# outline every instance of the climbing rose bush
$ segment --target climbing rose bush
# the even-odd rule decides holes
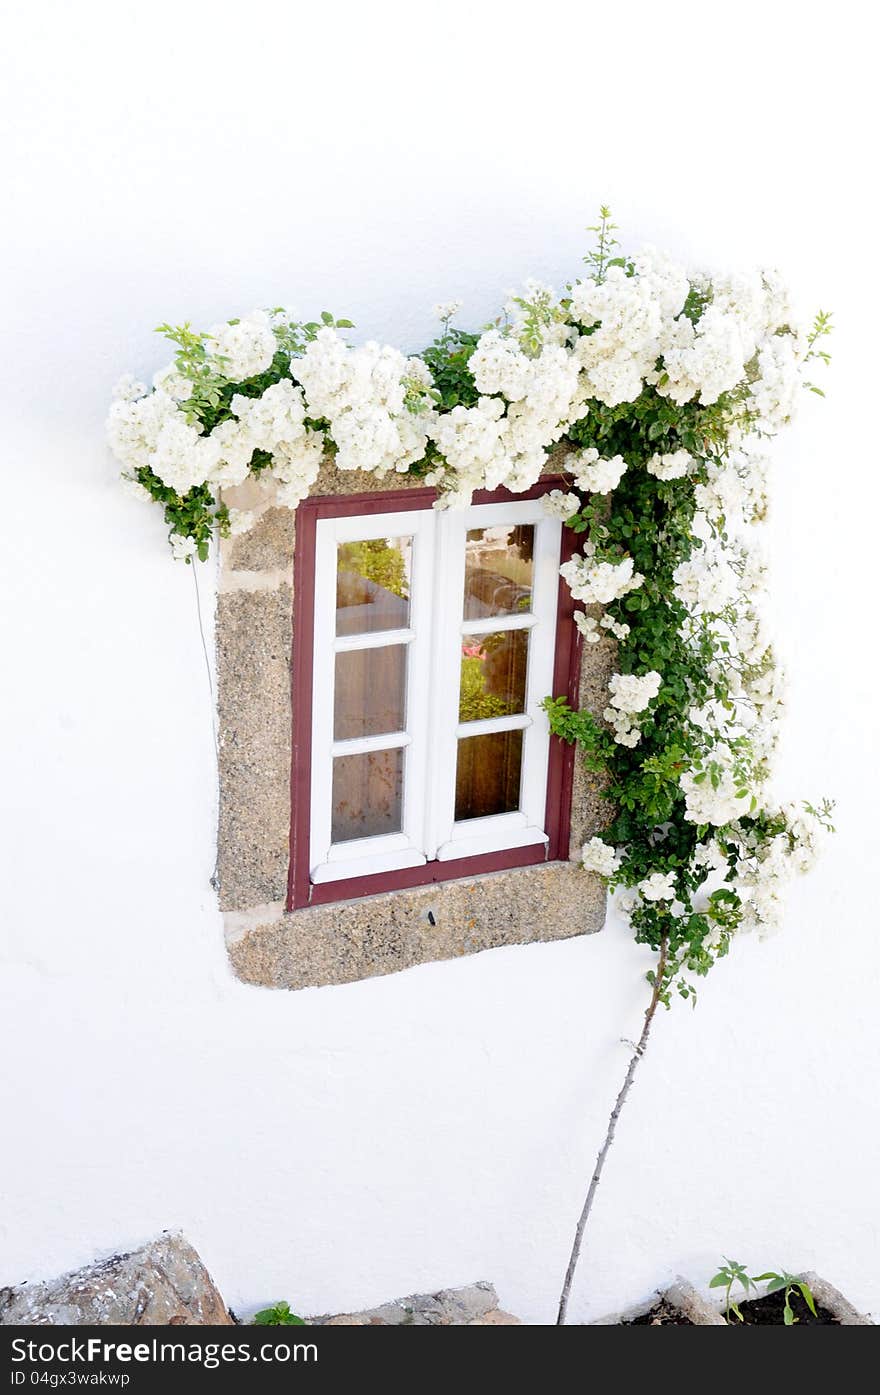
[[[738,930],[770,931],[778,924],[788,877],[811,866],[831,806],[779,803],[770,780],[786,692],[764,616],[767,570],[754,534],[767,512],[767,443],[794,415],[812,361],[829,359],[821,345],[831,318],[821,312],[809,330],[796,322],[783,279],[772,269],[714,277],[691,273],[651,247],[633,256],[622,255],[605,208],[582,273],[561,291],[531,280],[480,333],[457,328],[458,300],[435,306],[441,332],[421,354],[406,355],[388,345],[349,343],[350,322],[324,312],[319,321],[301,322],[280,307],[205,330],[162,325],[176,352],[149,387],[127,376],[117,387],[107,431],[127,491],[162,506],[175,559],[206,559],[213,534],[245,531],[254,518],[223,503],[220,490],[256,477],[273,503],[293,508],[308,496],[326,459],[338,470],[415,476],[437,490],[437,508],[466,506],[477,489],[527,490],[549,471],[554,447],[567,445],[545,508],[579,535],[580,547],[560,571],[579,604],[574,623],[586,643],[616,645],[616,665],[602,717],[550,697],[545,704],[553,732],[581,746],[588,766],[603,776],[616,814],[602,838],[585,845],[582,863],[617,891],[639,942],[666,949],[661,992],[694,996],[693,976],[706,973]]]

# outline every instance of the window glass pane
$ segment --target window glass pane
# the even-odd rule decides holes
[[[459,739],[456,779],[455,819],[459,821],[516,811],[519,807],[523,740],[523,730],[515,730]]]
[[[403,749],[392,749],[335,758],[333,764],[332,809],[332,841],[336,843],[358,838],[395,833],[401,831],[404,754]]]
[[[408,645],[389,645],[337,653],[335,662],[334,739],[341,740],[404,730],[405,726],[405,701]]]
[[[530,611],[531,603],[534,525],[503,525],[467,531],[466,539],[464,618],[469,619],[493,615],[512,615]]]
[[[385,538],[339,544],[337,550],[336,634],[341,635],[367,633],[408,627],[413,541],[411,537]]]
[[[462,636],[459,720],[465,722],[519,713],[525,710],[526,682],[529,631],[525,630],[511,630],[485,635],[466,635]]]

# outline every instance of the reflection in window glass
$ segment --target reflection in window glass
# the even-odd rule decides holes
[[[407,658],[407,645],[389,645],[337,653],[335,662],[334,739],[341,740],[400,731],[405,728],[405,701]]]
[[[337,550],[336,634],[341,635],[367,633],[407,627],[409,622],[409,604],[412,570],[413,537],[375,539],[339,544]]]
[[[504,525],[468,531],[466,537],[464,619],[472,619],[487,616],[520,614],[531,610],[532,564],[534,541],[534,525],[524,525]]]
[[[521,729],[459,739],[456,778],[455,820],[459,821],[518,811],[520,798],[523,733]]]
[[[462,723],[524,712],[525,708],[528,644],[528,630],[509,630],[487,635],[467,635],[462,636],[459,718]]]
[[[360,838],[395,833],[401,831],[404,757],[403,748],[339,757],[333,760],[332,808],[331,836],[334,843]]]

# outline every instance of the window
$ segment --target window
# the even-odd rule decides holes
[[[571,624],[560,623],[562,524],[544,514],[538,488],[527,496],[483,495],[467,510],[437,511],[429,490],[306,502],[298,510],[295,588],[293,806],[290,906],[299,906],[567,855],[567,752],[551,735],[540,703],[548,693],[572,690],[575,649]]]

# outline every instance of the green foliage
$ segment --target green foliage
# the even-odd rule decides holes
[[[392,546],[383,538],[344,544],[340,546],[338,564],[340,570],[348,570],[369,580],[404,599],[410,594],[404,556],[399,548]]]
[[[825,349],[815,347],[833,330],[831,313],[819,310],[815,318],[812,326],[807,336],[807,351],[804,357],[804,363],[816,358],[826,366],[830,363],[830,355]],[[813,393],[824,397],[824,391],[813,383],[808,382],[804,385]]]
[[[785,1289],[783,1316],[784,1325],[794,1325],[799,1321],[791,1305],[791,1298],[794,1291],[798,1290],[811,1313],[817,1315],[814,1297],[810,1286],[797,1276],[784,1272],[779,1273],[769,1271],[755,1277],[755,1282],[768,1281],[766,1292],[768,1294]]]
[[[738,1304],[731,1299],[734,1285],[739,1284],[743,1289],[745,1298],[748,1298],[750,1291],[755,1288],[755,1281],[748,1275],[744,1265],[725,1257],[725,1262],[709,1282],[709,1288],[725,1287],[725,1320],[730,1323],[732,1313],[739,1322],[744,1321]]]
[[[465,331],[447,326],[446,331],[430,346],[422,352],[421,356],[431,371],[437,396],[437,405],[440,410],[448,411],[459,405],[470,406],[475,404],[479,396],[468,367],[469,360],[479,339],[479,334]]]
[[[743,1290],[744,1298],[748,1298],[752,1290],[757,1297],[757,1285],[767,1281],[766,1295],[785,1289],[783,1316],[784,1325],[793,1325],[799,1321],[791,1305],[791,1296],[798,1290],[811,1313],[816,1316],[815,1300],[809,1284],[798,1276],[785,1272],[768,1271],[751,1277],[741,1263],[725,1258],[725,1262],[709,1282],[709,1288],[723,1287],[725,1291],[725,1321],[732,1323],[731,1313],[736,1321],[743,1322],[743,1315],[737,1303],[732,1300],[732,1288],[738,1284]]]
[[[291,1311],[288,1302],[280,1301],[272,1307],[259,1311],[253,1318],[252,1325],[307,1325],[304,1320]]]
[[[587,230],[596,234],[598,246],[586,254],[583,259],[597,283],[601,283],[605,278],[608,267],[613,265],[625,267],[627,263],[623,256],[611,256],[612,250],[619,245],[619,241],[612,234],[620,229],[612,220],[610,207],[602,205],[599,211],[599,224],[589,226]]]
[[[645,579],[643,586],[606,607],[609,616],[631,628],[618,645],[617,669],[624,674],[662,673],[661,693],[641,722],[642,737],[636,748],[617,745],[602,724],[588,712],[574,713],[559,699],[546,704],[552,732],[581,746],[588,769],[605,775],[608,797],[618,811],[603,838],[624,853],[620,881],[629,886],[658,871],[675,873],[680,895],[687,897],[686,870],[702,831],[685,819],[680,775],[700,753],[689,712],[717,693],[709,670],[715,651],[708,637],[686,641],[681,633],[687,611],[674,594],[673,572],[697,545],[692,533],[695,487],[704,474],[664,482],[642,468],[645,460],[655,452],[685,448],[704,461],[710,459],[708,443],[723,431],[725,402],[704,409],[690,402],[680,407],[647,388],[638,400],[613,409],[597,405],[570,433],[578,445],[596,447],[604,455],[621,454],[630,466],[610,499],[588,500],[569,525],[589,535],[599,560],[618,561],[627,554]],[[637,940],[658,950],[665,935],[669,949],[665,1003],[673,977],[685,969],[703,976],[714,961],[707,942],[718,939],[717,952],[725,953],[736,916],[731,892],[699,913],[673,916],[667,903],[639,907],[631,918]],[[682,981],[678,987],[682,996],[693,997],[693,990]]]
[[[464,656],[461,662],[459,721],[466,722],[507,715],[511,705],[498,695],[492,693],[486,688],[484,662],[479,656]]]
[[[192,538],[196,546],[196,555],[201,562],[207,560],[215,525],[219,525],[222,532],[228,525],[228,510],[223,506],[217,507],[215,498],[207,484],[190,489],[183,497],[166,485],[146,466],[137,471],[136,479],[150,494],[153,499],[164,506],[164,518],[169,527],[169,537]]]

